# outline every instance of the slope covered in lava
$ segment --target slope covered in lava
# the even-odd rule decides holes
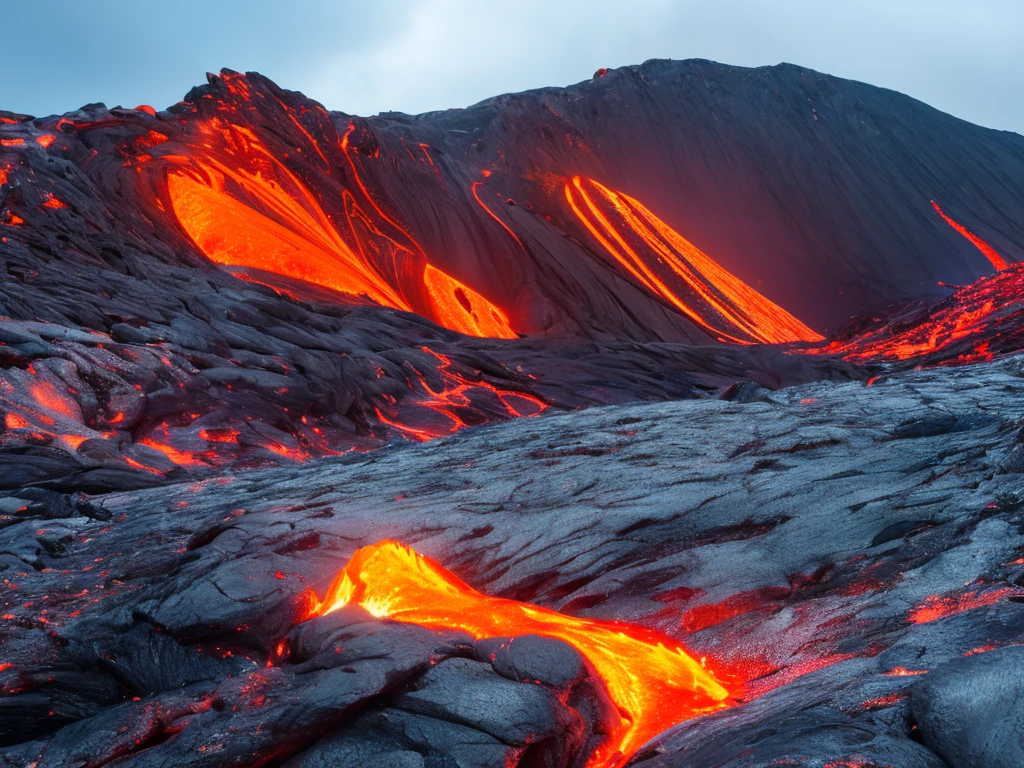
[[[1018,715],[1024,563],[1020,360],[991,360],[1021,351],[1024,139],[957,121],[902,95],[788,66],[749,70],[698,62],[651,61],[569,87],[498,97],[459,111],[361,118],[333,112],[258,75],[223,71],[165,111],[88,106],[59,117],[0,116],[0,764],[23,766],[210,765],[580,768],[787,765],[973,768]],[[1019,765],[1019,744],[1000,750]]]
[[[142,485],[225,466],[257,466],[379,446],[392,437],[427,440],[468,426],[592,404],[698,396],[749,378],[766,387],[865,374],[831,358],[787,354],[766,344],[815,343],[849,314],[940,293],[935,281],[966,282],[1015,260],[1021,241],[1020,138],[970,126],[897,94],[787,66],[748,71],[701,62],[649,62],[573,86],[502,97],[465,109],[414,117],[392,114],[362,119],[332,112],[255,74],[222,73],[166,111],[89,106],[61,117],[35,119],[5,113],[0,124],[0,250],[6,275],[0,290],[3,430],[0,481],[6,488],[33,483],[86,490]],[[834,346],[825,349],[864,363],[878,358]]]

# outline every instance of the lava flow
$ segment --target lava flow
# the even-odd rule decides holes
[[[478,292],[429,263],[411,237],[379,208],[362,182],[348,148],[352,128],[338,144],[355,177],[357,190],[368,201],[364,207],[347,188],[340,196],[349,237],[343,237],[330,214],[311,189],[246,127],[215,119],[199,125],[204,144],[191,148],[189,157],[164,156],[171,165],[166,181],[171,204],[181,226],[206,257],[217,264],[255,269],[317,285],[352,296],[361,296],[379,305],[419,313],[452,330],[478,337],[518,338],[504,313]]]
[[[971,232],[965,227],[947,215],[937,203],[933,201],[932,205],[937,213],[943,218],[943,220],[975,246],[990,262],[997,271],[1007,269],[1007,261],[993,248],[986,242],[976,235]]]
[[[687,719],[727,706],[728,691],[675,640],[645,629],[616,622],[576,618],[517,601],[487,596],[478,592],[432,560],[399,543],[387,540],[358,549],[330,586],[323,601],[311,593],[309,618],[326,615],[352,603],[360,606],[375,616],[432,628],[464,631],[477,639],[512,636],[535,635],[560,639],[576,648],[604,684],[621,717],[606,742],[592,754],[587,768],[616,768],[623,765],[648,740]]]
[[[995,355],[1018,350],[1024,336],[1024,306],[1020,298],[1024,291],[1024,265],[1013,264],[995,274],[959,289],[940,303],[904,313],[850,338],[835,341],[826,346],[806,351],[842,355],[848,360],[857,362],[921,359],[938,354],[937,362],[945,364],[982,362],[993,359]]]
[[[822,341],[823,337],[727,271],[666,224],[635,199],[610,189],[595,181],[577,176],[563,188],[568,205],[602,247],[644,287],[653,294],[661,297],[721,341],[736,343],[778,343]]]

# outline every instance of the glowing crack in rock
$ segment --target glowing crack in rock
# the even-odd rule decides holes
[[[506,418],[525,418],[538,415],[549,407],[543,400],[527,393],[500,388],[481,379],[471,381],[457,371],[450,357],[424,346],[419,349],[436,360],[436,367],[431,368],[441,384],[432,386],[425,374],[410,362],[406,364],[413,376],[406,381],[414,396],[410,403],[403,402],[398,415],[384,413],[381,407],[375,407],[375,414],[378,420],[407,439],[422,442],[448,436],[470,425],[465,419],[472,416],[474,403],[484,399],[495,400]]]
[[[634,199],[592,180],[577,176],[563,186],[567,204],[601,246],[644,288],[665,300],[719,340],[734,343],[781,343],[822,341],[823,337],[727,271]]]
[[[307,618],[326,615],[350,604],[357,604],[375,616],[434,629],[460,630],[478,638],[536,635],[559,639],[575,647],[604,684],[621,717],[606,740],[590,757],[587,768],[619,768],[648,740],[683,721],[728,706],[729,692],[677,641],[646,629],[617,622],[577,618],[522,602],[487,596],[477,591],[432,560],[399,543],[386,540],[358,549],[330,586],[323,601],[309,593],[310,607]]]
[[[936,202],[932,201],[932,205],[935,210],[943,219],[946,223],[970,242],[987,258],[995,269],[999,271],[1006,269],[1008,265],[1005,259],[986,242],[959,223],[948,216]]]

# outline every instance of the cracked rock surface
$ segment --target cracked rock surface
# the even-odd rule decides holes
[[[633,757],[642,766],[893,765],[928,768],[1007,765],[1021,696],[1014,647],[1024,635],[1024,474],[1007,470],[1024,416],[1024,365],[1014,358],[978,366],[901,373],[873,383],[817,383],[781,390],[751,402],[720,400],[610,406],[469,430],[446,440],[98,497],[40,495],[0,518],[4,584],[0,725],[7,765],[332,765],[579,765],[601,737],[608,704],[573,650],[543,639],[481,640],[372,618],[355,607],[302,622],[305,589],[321,594],[355,549],[388,537],[406,542],[487,594],[526,601],[578,616],[629,621],[679,638],[739,691],[735,707],[678,725]]]

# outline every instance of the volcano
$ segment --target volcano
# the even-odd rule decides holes
[[[574,767],[770,765],[959,767],[1021,765],[1024,755],[1013,735],[1024,688],[1015,648],[1024,641],[1024,545],[1019,353],[1024,349],[1024,137],[973,126],[900,94],[786,65],[748,70],[701,61],[647,61],[568,86],[497,97],[461,110],[361,117],[335,112],[258,74],[222,70],[168,109],[90,106],[43,119],[0,111],[0,577],[0,765],[197,765]]]

